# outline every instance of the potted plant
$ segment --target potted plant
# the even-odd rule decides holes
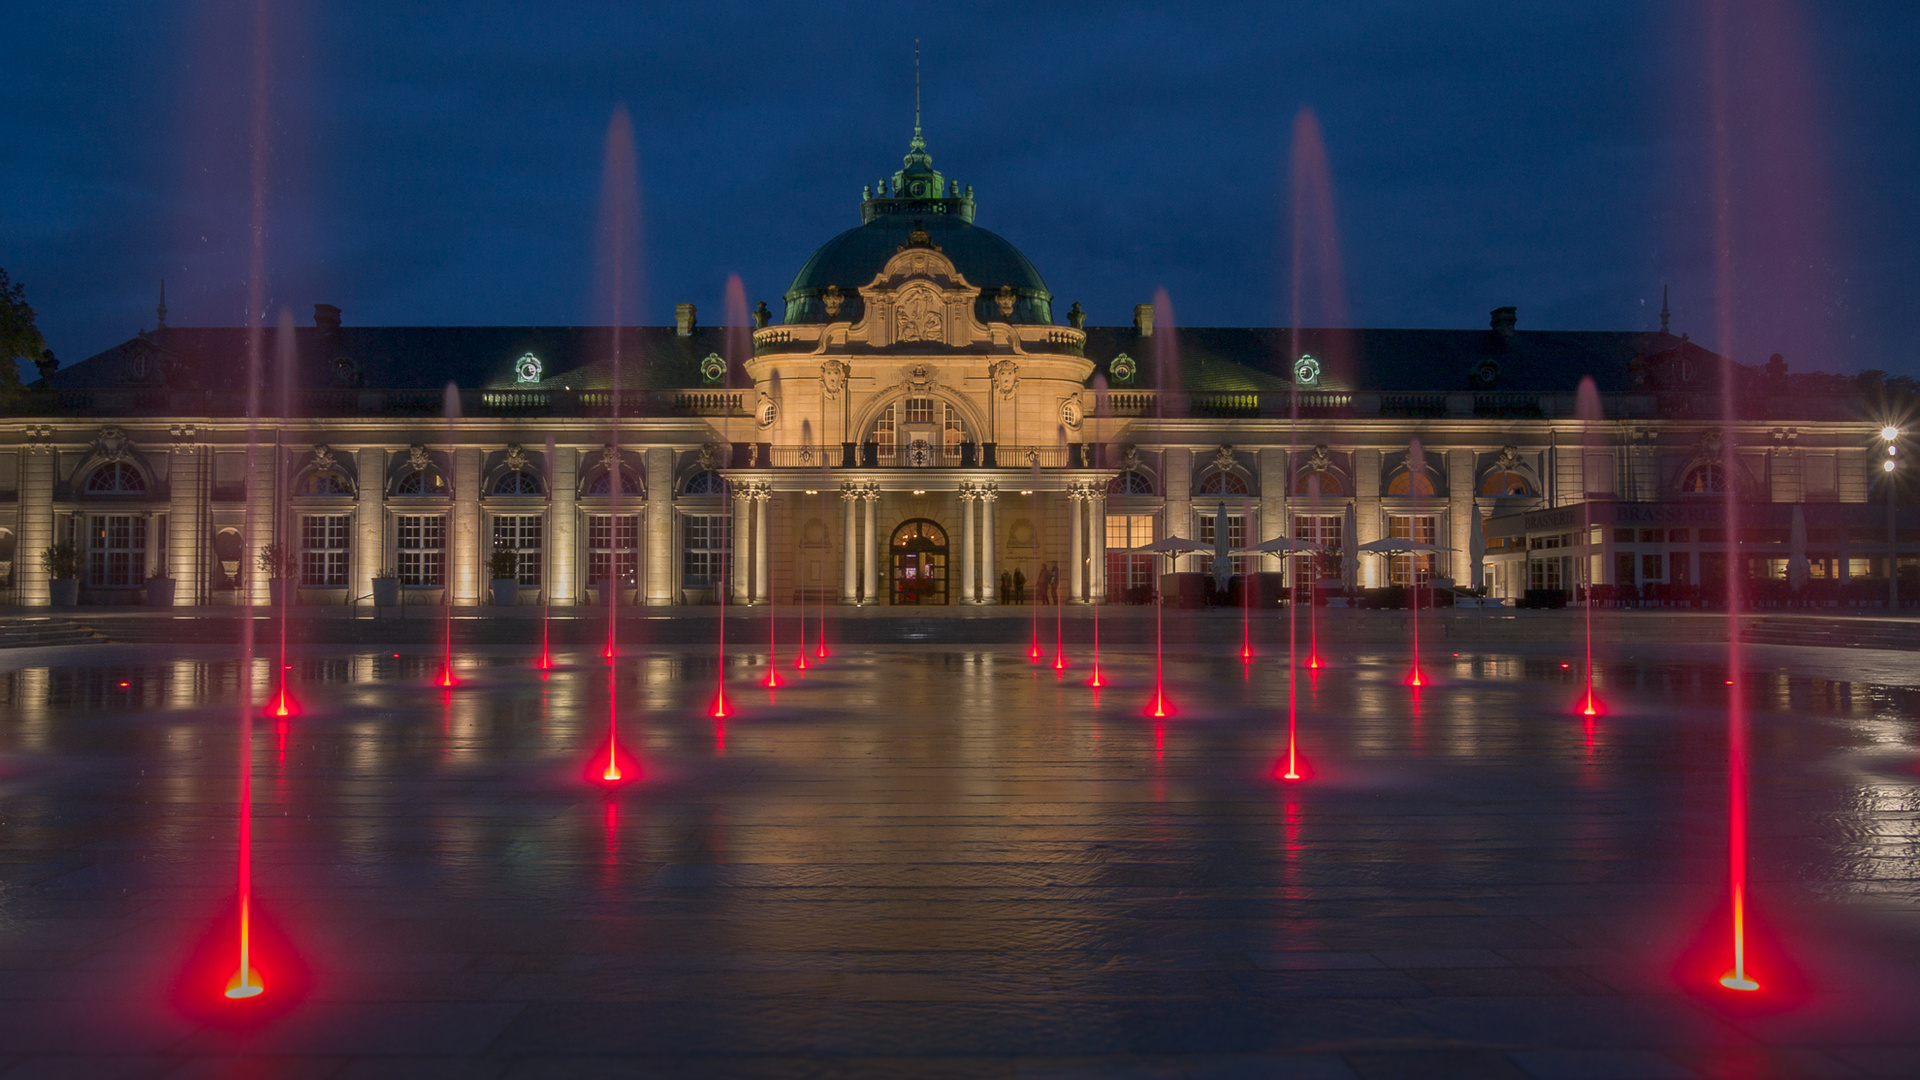
[[[145,585],[147,606],[155,607],[170,607],[174,605],[175,583],[164,566],[157,566],[147,580]]]
[[[75,545],[69,541],[60,541],[44,549],[41,554],[42,567],[49,576],[49,596],[51,605],[57,607],[73,607],[77,604],[79,559]]]
[[[498,606],[513,606],[518,600],[518,553],[510,549],[496,547],[489,559],[491,578],[490,586],[493,605]]]
[[[383,568],[375,573],[372,579],[373,600],[376,607],[400,606],[401,584],[396,570],[389,568]]]
[[[260,548],[257,558],[258,568],[269,581],[269,603],[276,607],[281,604],[286,580],[294,576],[296,569],[295,563],[285,544],[275,542]]]

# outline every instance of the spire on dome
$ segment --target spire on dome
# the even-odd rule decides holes
[[[1662,307],[1660,311],[1660,333],[1669,333],[1670,313],[1668,302],[1668,287],[1663,285]]]
[[[167,328],[166,319],[168,309],[165,300],[165,289],[164,278],[160,281],[158,305],[156,309],[157,321],[156,330],[163,330]]]
[[[902,215],[924,218],[933,215],[949,215],[969,223],[973,221],[974,205],[971,189],[963,190],[957,181],[950,181],[934,167],[923,133],[919,42],[915,41],[915,103],[913,132],[901,169],[893,174],[890,183],[883,178],[876,190],[863,191],[863,222],[872,222],[876,217]]]

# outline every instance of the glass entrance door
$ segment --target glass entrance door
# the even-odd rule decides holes
[[[892,603],[896,605],[944,605],[948,603],[948,550],[946,533],[939,525],[927,519],[913,519],[904,523],[894,532],[891,543],[891,581]]]

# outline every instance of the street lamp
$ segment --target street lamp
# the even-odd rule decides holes
[[[1902,433],[1900,427],[1888,425],[1881,429],[1879,436],[1885,447],[1886,455],[1882,463],[1885,480],[1887,509],[1888,569],[1888,609],[1890,614],[1897,613],[1899,604],[1898,593],[1898,565],[1895,496],[1898,442]]]

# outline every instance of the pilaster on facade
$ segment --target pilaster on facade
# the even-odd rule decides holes
[[[662,606],[674,603],[674,526],[672,496],[674,485],[673,469],[676,453],[669,447],[651,446],[643,453],[644,489],[647,495],[644,514],[645,605]]]
[[[840,496],[843,502],[844,519],[843,530],[843,574],[841,596],[841,604],[850,606],[859,603],[859,570],[857,554],[860,548],[857,509],[862,497],[859,485],[851,481],[840,484]]]
[[[49,576],[41,562],[40,553],[54,542],[53,499],[56,463],[52,429],[42,424],[27,428],[20,465],[18,537],[13,558],[18,602],[25,606],[42,607],[50,605]]]
[[[994,604],[999,602],[996,555],[997,508],[998,492],[997,482],[985,481],[977,484],[974,490],[974,499],[979,504],[981,515],[982,554],[979,592],[983,603]]]

